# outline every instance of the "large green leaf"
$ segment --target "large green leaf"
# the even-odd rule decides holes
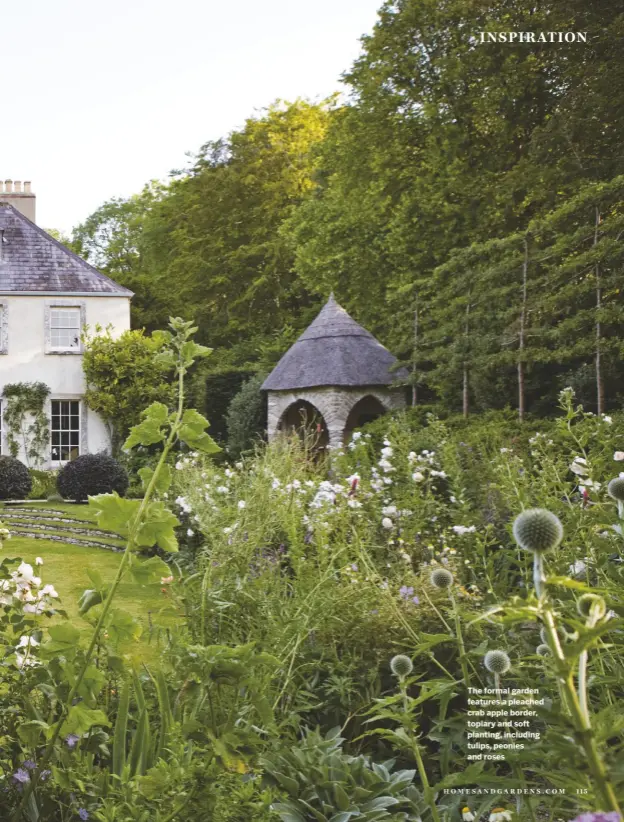
[[[93,726],[97,725],[107,727],[110,723],[105,713],[99,709],[91,709],[86,706],[84,702],[80,702],[72,706],[61,728],[61,736],[66,736],[70,734],[75,734],[80,736],[87,733]]]

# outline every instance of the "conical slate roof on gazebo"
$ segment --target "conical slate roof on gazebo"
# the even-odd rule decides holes
[[[396,359],[374,336],[353,320],[350,315],[334,300],[333,293],[317,317],[281,359],[262,385],[263,390],[275,391],[301,389],[322,386],[386,386],[409,375],[405,368],[389,371]]]

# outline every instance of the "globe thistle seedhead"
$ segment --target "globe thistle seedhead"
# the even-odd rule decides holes
[[[522,549],[535,553],[541,554],[556,549],[563,537],[563,526],[556,515],[545,509],[536,508],[524,511],[515,520],[513,526],[513,534],[516,541]]]
[[[550,655],[551,652],[549,646],[544,643],[539,645],[536,649],[536,653],[539,655],[544,657]]]
[[[452,584],[454,579],[452,574],[448,569],[442,568],[437,568],[431,573],[430,580],[431,584],[440,589],[448,589]]]
[[[584,617],[589,617],[593,610],[598,619],[602,619],[606,613],[606,604],[603,598],[597,594],[587,593],[581,596],[577,603],[577,609],[579,614]]]
[[[390,664],[391,669],[394,675],[401,679],[409,676],[413,669],[413,664],[410,658],[405,655],[396,655],[391,659]]]
[[[492,673],[499,674],[504,674],[510,669],[511,665],[510,659],[506,652],[499,650],[493,650],[487,652],[484,658],[484,662],[486,669]]]
[[[617,501],[620,502],[624,501],[624,477],[616,477],[609,482],[607,489],[610,496]]]

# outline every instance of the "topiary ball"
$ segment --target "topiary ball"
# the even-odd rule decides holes
[[[511,668],[511,662],[509,656],[504,651],[498,650],[493,650],[487,652],[484,658],[484,662],[486,669],[492,673],[499,674],[504,674]]]
[[[602,619],[606,613],[606,604],[603,598],[597,594],[587,593],[581,596],[577,602],[577,609],[579,614],[584,617],[589,617],[593,610],[598,619]]]
[[[402,679],[409,675],[413,669],[413,664],[410,658],[404,655],[396,655],[391,659],[390,664],[391,669],[394,675]]]
[[[430,578],[431,584],[440,589],[448,589],[452,584],[454,579],[452,573],[448,570],[444,568],[437,568],[431,573]]]
[[[607,487],[608,493],[612,498],[619,502],[624,501],[624,477],[616,477],[609,482]]]
[[[116,491],[120,495],[125,494],[129,484],[128,474],[121,464],[114,458],[106,454],[86,454],[79,457],[63,466],[58,476],[57,483],[58,491],[64,499],[74,500],[78,502],[84,502],[90,496]]]
[[[525,550],[540,554],[550,551],[557,547],[563,538],[563,527],[557,516],[545,509],[536,508],[524,511],[515,520],[513,526],[513,535],[519,546]]]
[[[0,455],[0,499],[6,500],[13,499],[26,499],[32,488],[32,477],[27,467],[17,459],[7,455]]]

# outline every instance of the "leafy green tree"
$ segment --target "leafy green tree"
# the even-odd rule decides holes
[[[139,423],[142,410],[152,402],[170,402],[174,390],[170,380],[171,367],[159,357],[163,343],[160,334],[147,335],[141,330],[126,331],[118,337],[113,336],[110,328],[103,331],[97,327],[94,334],[87,332],[84,338],[85,350],[83,358],[83,365],[86,383],[85,400],[89,408],[100,414],[108,427],[111,438],[113,455],[119,455],[121,446],[131,427]]]

